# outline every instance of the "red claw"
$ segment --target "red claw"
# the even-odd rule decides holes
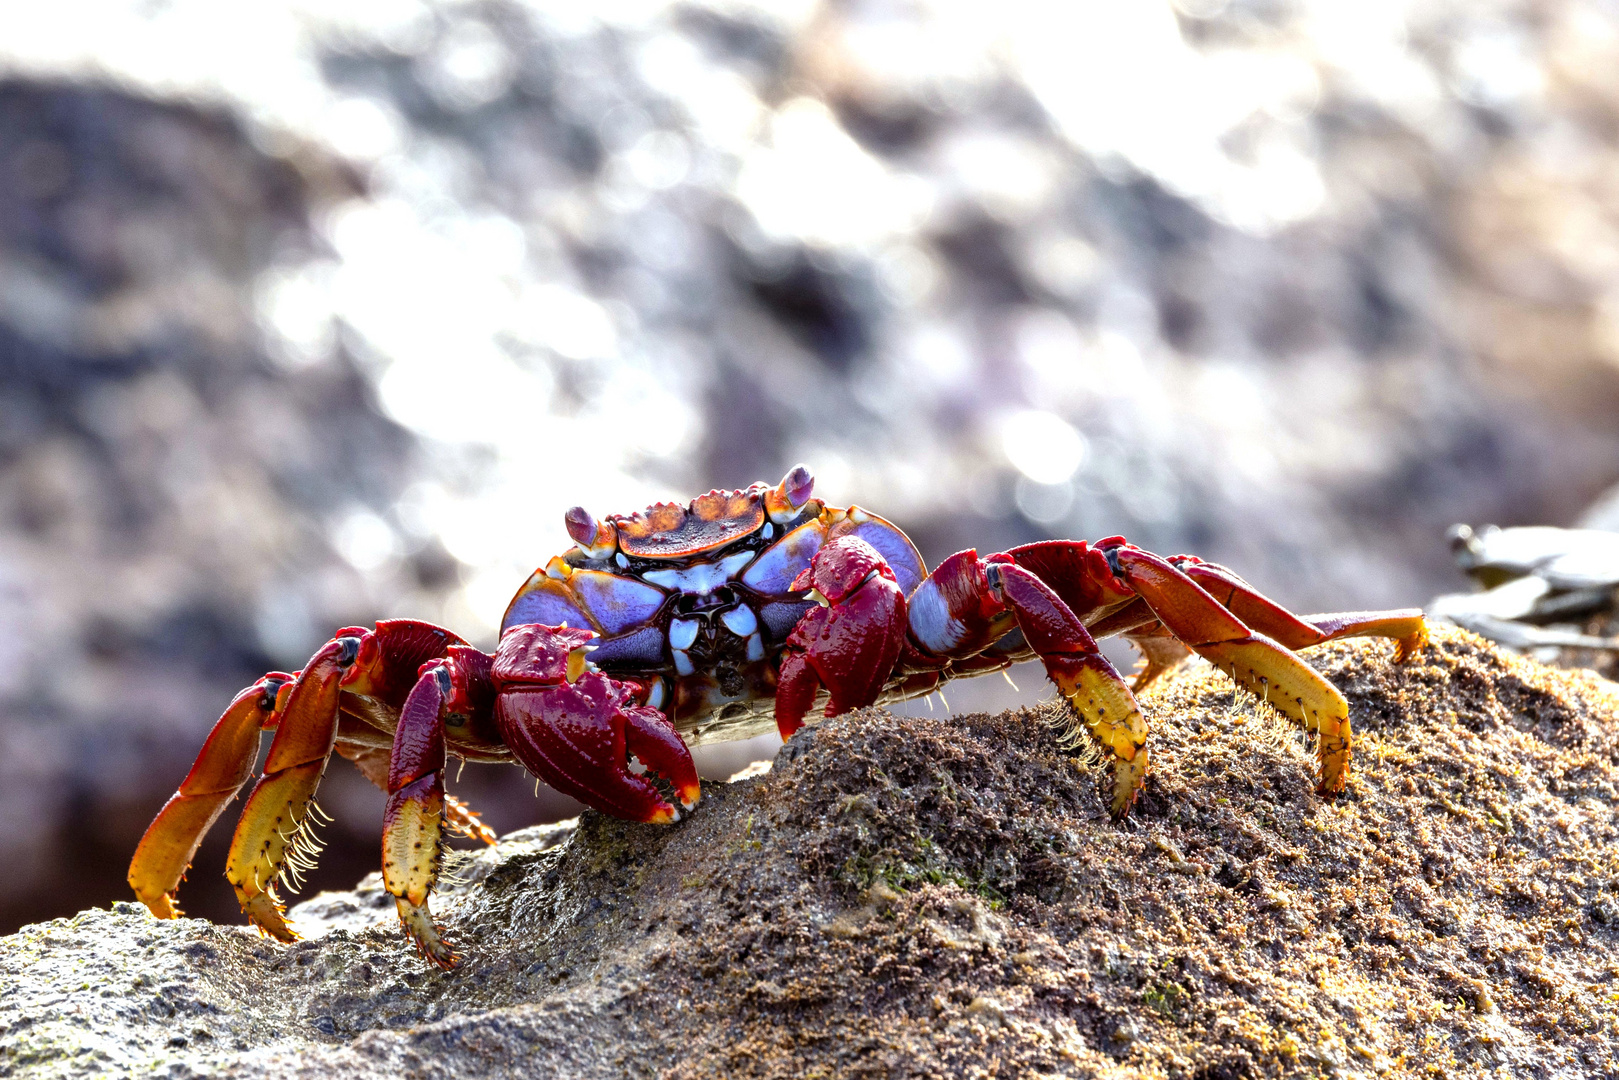
[[[528,770],[558,790],[600,811],[623,819],[662,824],[679,819],[679,810],[663,800],[653,782],[628,770],[628,755],[633,753],[648,770],[670,781],[683,805],[689,808],[700,798],[700,786],[695,766],[683,741],[658,710],[636,704],[634,687],[586,668],[584,658],[591,631],[528,625],[511,628],[503,638],[495,655],[492,675],[497,690],[496,719],[506,744]]]
[[[788,637],[779,670],[775,713],[779,731],[785,739],[797,731],[823,684],[831,693],[825,712],[829,716],[874,703],[895,666],[903,643],[906,623],[906,600],[889,565],[872,546],[855,536],[842,536],[827,542],[793,584],[794,591],[813,588],[826,605],[807,612]]]

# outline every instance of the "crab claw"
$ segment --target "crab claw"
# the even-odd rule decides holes
[[[775,715],[783,739],[797,732],[823,684],[831,694],[825,712],[828,717],[873,703],[894,670],[903,642],[906,623],[906,601],[891,568],[874,547],[857,537],[844,535],[826,542],[792,585],[793,592],[806,590],[823,605],[807,612],[788,637],[779,670]]]
[[[492,675],[497,690],[496,719],[506,744],[527,769],[553,787],[604,813],[623,819],[653,823],[678,821],[681,812],[663,799],[650,779],[630,773],[627,758],[632,753],[647,769],[669,780],[684,808],[694,807],[700,796],[700,784],[692,758],[682,739],[658,710],[636,704],[634,686],[594,671],[584,658],[593,635],[589,630],[523,625],[508,629],[496,651]]]

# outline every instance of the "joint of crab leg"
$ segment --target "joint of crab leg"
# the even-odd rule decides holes
[[[595,559],[610,557],[617,549],[617,528],[610,522],[598,522],[584,507],[574,506],[565,513],[565,525],[570,536],[589,557]]]
[[[396,907],[402,928],[424,958],[446,971],[454,967],[462,958],[443,937],[433,918],[429,903],[426,899],[420,904],[414,904],[404,898],[396,897]]]
[[[941,562],[910,596],[907,604],[910,635],[926,653],[938,656],[971,655],[988,646],[1012,628],[1013,617],[1001,601],[989,576],[999,564],[979,559],[976,550],[969,549],[950,556]]]
[[[765,492],[764,499],[766,510],[771,520],[777,524],[785,524],[798,516],[802,508],[809,502],[814,482],[812,475],[806,466],[799,464],[788,472],[776,487]]]

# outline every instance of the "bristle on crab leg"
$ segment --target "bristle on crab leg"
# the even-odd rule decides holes
[[[1272,639],[1254,631],[1183,572],[1156,555],[1125,546],[1113,555],[1121,574],[1176,637],[1257,697],[1263,692],[1270,705],[1320,736],[1317,752],[1320,770],[1317,791],[1324,795],[1343,791],[1351,755],[1351,732],[1347,700],[1330,683],[1306,663]]]
[[[1146,721],[1128,685],[1097,648],[1096,643],[1065,603],[1031,572],[1011,562],[994,565],[993,586],[1014,614],[1029,644],[1039,656],[1053,682],[1072,709],[1059,731],[1060,742],[1069,749],[1080,748],[1089,736],[1111,759],[1114,776],[1109,810],[1116,819],[1125,816],[1139,793],[1150,767]]]
[[[285,919],[283,905],[272,886],[290,869],[289,887],[312,855],[305,827],[313,799],[335,740],[341,679],[359,651],[359,638],[341,635],[320,649],[301,673],[289,692],[261,777],[245,804],[232,841],[226,873],[248,918],[266,934],[288,943],[298,936]]]

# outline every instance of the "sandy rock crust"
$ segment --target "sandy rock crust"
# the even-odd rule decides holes
[[[588,813],[575,829],[528,829],[466,859],[438,907],[466,962],[450,974],[428,968],[407,949],[373,875],[352,893],[322,894],[295,911],[313,939],[283,948],[237,926],[155,921],[134,903],[31,926],[0,941],[0,1076],[465,1077],[921,1077],[1618,1076],[1619,862],[1614,845],[1619,693],[1610,682],[1509,657],[1467,634],[1447,631],[1412,665],[1392,666],[1385,642],[1330,645],[1308,655],[1349,697],[1358,740],[1348,796],[1330,804],[1313,795],[1301,737],[1201,664],[1147,695],[1157,766],[1129,824],[1108,822],[1095,769],[1061,754],[1041,712],[905,719],[866,709],[795,736],[767,776],[707,788],[701,809],[675,828],[638,827]]]

